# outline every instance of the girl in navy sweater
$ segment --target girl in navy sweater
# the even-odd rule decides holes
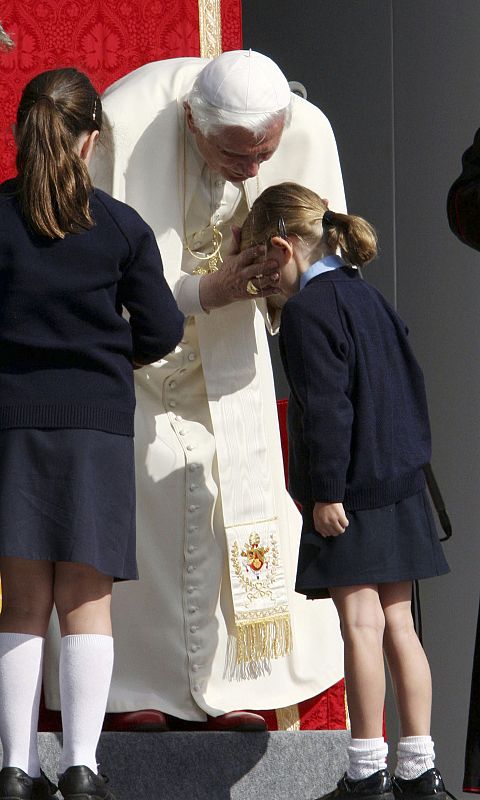
[[[41,772],[36,740],[45,634],[53,606],[57,610],[61,633],[60,672],[63,736],[59,786],[65,800],[78,797],[114,800],[104,778],[97,774],[96,748],[104,716],[114,660],[110,613],[112,580],[136,579],[133,436],[134,396],[132,367],[158,360],[173,349],[183,334],[183,318],[164,279],[161,260],[152,231],[131,208],[92,188],[86,168],[102,127],[101,101],[87,77],[72,68],[44,72],[26,86],[17,111],[17,178],[0,186],[0,564],[3,598],[0,628],[0,736],[3,748],[3,768],[0,773],[0,797],[46,800],[57,790]]]
[[[291,392],[288,411],[290,491],[302,506],[303,520],[296,589],[311,599],[332,597],[338,612],[345,646],[345,676],[352,737],[348,749],[349,763],[347,772],[327,799],[345,800],[353,795],[376,800],[446,798],[443,782],[434,765],[434,749],[430,734],[431,680],[428,662],[414,629],[411,608],[412,580],[448,572],[426,494],[423,467],[430,461],[430,433],[423,377],[408,342],[405,325],[377,290],[361,279],[357,268],[376,256],[376,235],[370,225],[359,217],[333,213],[314,192],[290,182],[268,188],[255,202],[242,229],[242,247],[267,241],[267,258],[276,258],[280,268],[280,286],[287,299],[282,312],[280,351]],[[393,680],[401,726],[395,774],[391,779],[386,766],[387,746],[383,738],[383,713],[385,690],[384,654]]]

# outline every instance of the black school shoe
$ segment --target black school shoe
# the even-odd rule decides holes
[[[26,773],[19,768],[13,767],[4,767],[0,772],[0,796],[1,800],[31,800],[33,789],[33,779]]]
[[[41,775],[37,778],[33,778],[33,788],[31,796],[32,800],[50,800],[57,797],[58,787],[52,782],[48,778],[41,770]]]
[[[117,800],[109,790],[107,786],[108,778],[102,775],[93,773],[87,766],[82,765],[69,767],[59,778],[59,788],[64,800]]]
[[[392,780],[388,771],[384,769],[374,773],[366,778],[358,780],[352,780],[345,774],[338,783],[336,789],[316,800],[355,800],[357,797],[360,800],[394,800],[392,788]]]
[[[5,767],[0,772],[0,800],[50,800],[56,796],[57,788],[47,777],[42,771],[39,778],[32,778],[21,769],[13,767]]]
[[[414,779],[404,779],[394,776],[392,779],[393,790],[396,800],[446,800],[446,790],[440,772],[435,768],[431,768],[423,773],[418,777]]]

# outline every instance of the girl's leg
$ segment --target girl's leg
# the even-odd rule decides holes
[[[56,564],[54,593],[62,637],[60,655],[60,687],[63,733],[63,748],[59,772],[64,773],[69,767],[84,765],[97,774],[96,750],[103,723],[113,667],[113,644],[110,614],[112,579],[87,565],[63,562]]]
[[[383,713],[385,694],[385,676],[383,655],[384,616],[375,584],[349,587],[330,587],[330,593],[338,611],[345,650],[345,680],[351,725],[352,737],[364,739],[383,737]]]
[[[411,609],[412,586],[410,581],[379,585],[379,593],[385,616],[384,650],[391,675],[401,725],[401,738],[398,744],[395,776],[407,780],[413,780],[434,767],[434,745],[430,735],[430,725],[432,696],[431,677],[428,661],[415,631]]]
[[[345,649],[345,679],[351,725],[352,740],[348,749],[349,764],[346,777],[354,781],[360,781],[386,769],[387,745],[383,738],[383,712],[385,693],[385,677],[382,645],[384,628],[384,617],[375,585],[331,588],[330,592],[339,614]],[[379,784],[371,787],[373,794],[382,794],[389,789],[384,785],[390,779],[378,776],[374,779]]]
[[[0,737],[3,747],[3,767],[16,767],[34,778],[40,777],[40,768],[37,743],[38,718],[41,688],[44,640],[53,604],[53,564],[46,561],[2,557],[0,561],[0,568],[2,583],[2,611],[0,617],[0,696],[2,700],[0,708]]]
[[[400,719],[402,737],[419,736],[429,736],[430,729],[432,693],[430,669],[425,653],[415,632],[411,610],[411,600],[412,590],[411,581],[379,585],[379,594],[385,617],[384,650],[391,675]]]

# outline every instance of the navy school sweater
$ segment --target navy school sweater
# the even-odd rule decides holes
[[[298,294],[288,300],[283,308],[280,335],[280,352],[291,391],[288,412],[289,446],[289,480],[291,493],[302,505],[310,507],[316,502],[341,502],[350,510],[379,507],[393,503],[413,494],[425,485],[422,468],[430,459],[430,431],[423,375],[409,345],[406,327],[394,310],[375,288],[361,278],[356,270],[344,267],[315,276]]]
[[[0,186],[0,429],[25,427],[88,428],[132,436],[135,403],[132,361],[143,364],[158,360],[174,349],[183,334],[184,319],[165,280],[160,256],[153,232],[133,209],[96,189],[91,194],[90,209],[95,225],[90,230],[53,240],[39,236],[28,229],[15,197],[15,181],[8,181]],[[129,313],[129,321],[122,316],[123,306]]]

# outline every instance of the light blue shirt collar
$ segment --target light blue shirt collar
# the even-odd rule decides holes
[[[345,263],[338,255],[329,255],[313,263],[301,277],[300,280],[300,290],[304,288],[309,281],[316,276],[325,272],[337,269],[345,265]]]

